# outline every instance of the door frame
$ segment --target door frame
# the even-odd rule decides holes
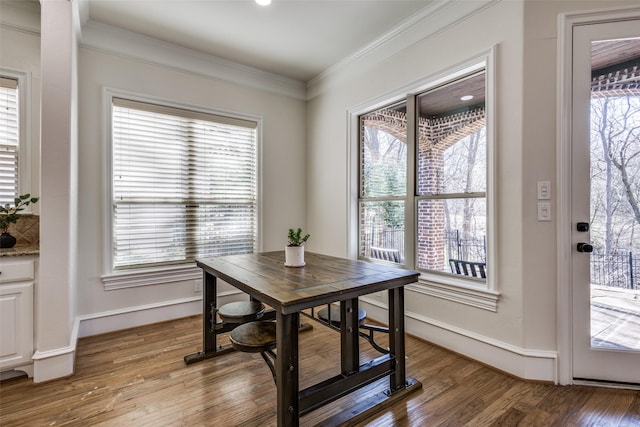
[[[573,26],[640,19],[640,6],[602,10],[561,14],[558,21],[557,72],[558,87],[557,98],[557,120],[556,173],[558,198],[557,279],[558,286],[557,303],[558,332],[557,336],[558,362],[557,383],[564,385],[573,384],[573,368],[572,325],[573,320],[572,289],[573,280],[571,264],[573,250],[571,214],[571,187],[572,95]]]

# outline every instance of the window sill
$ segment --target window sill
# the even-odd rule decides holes
[[[451,279],[438,277],[438,281],[434,281],[434,276],[430,277],[424,274],[420,278],[417,284],[408,285],[404,288],[410,291],[443,299],[463,304],[493,312],[497,312],[497,305],[500,295],[498,292],[468,284],[463,280],[452,278]]]
[[[166,266],[161,268],[132,270],[128,271],[106,274],[102,276],[103,285],[105,290],[111,290],[168,283],[198,279],[202,278],[202,270],[194,264],[186,264],[175,266]]]

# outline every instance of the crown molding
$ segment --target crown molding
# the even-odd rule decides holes
[[[436,0],[430,6],[425,8],[389,32],[348,57],[330,67],[307,83],[307,100],[312,99],[339,83],[352,79],[363,72],[387,60],[402,51],[423,40],[447,29],[502,0]]]
[[[85,0],[74,0],[78,8],[78,19],[81,25],[80,42],[83,47],[178,70],[209,78],[217,79],[301,100],[309,100],[341,82],[348,80],[381,63],[418,42],[442,31],[502,0],[435,0],[431,6],[425,8],[395,28],[358,51],[330,67],[306,83],[298,80],[247,66],[215,56],[88,19],[88,8]],[[7,28],[40,36],[40,20],[38,4],[34,2],[27,7],[23,2],[1,2],[0,27]]]
[[[40,36],[40,8],[39,3],[33,2],[2,1],[0,4],[0,28],[5,28],[33,35]]]
[[[260,70],[197,51],[92,20],[88,20],[82,27],[81,38],[81,46],[92,49],[157,65],[209,78],[217,79],[301,100],[306,99],[306,91],[304,82]]]

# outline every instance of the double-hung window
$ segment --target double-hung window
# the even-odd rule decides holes
[[[405,263],[405,208],[407,204],[407,155],[406,100],[365,114],[360,116],[360,185],[359,214],[360,256],[396,263]]]
[[[255,252],[257,242],[257,121],[159,104],[142,100],[111,96],[111,139],[110,143],[111,155],[111,272],[192,263],[196,258]]]
[[[0,76],[0,204],[13,203],[15,198],[19,195],[19,158],[21,134],[20,129],[19,87],[17,79]]]
[[[495,294],[495,281],[491,280],[491,228],[493,211],[490,204],[492,183],[492,147],[489,128],[487,62],[483,61],[433,81],[426,82],[412,92],[402,96],[383,106],[357,113],[358,133],[358,257],[376,262],[393,263],[423,272],[421,283],[439,286],[437,296],[445,295],[452,289],[476,289]],[[476,298],[461,298],[451,298],[459,301]]]
[[[428,90],[416,97],[418,123],[416,161],[417,244],[416,259],[416,268],[431,271],[450,274],[474,281],[485,281],[487,272],[486,216],[487,179],[485,84],[486,74],[483,69]]]

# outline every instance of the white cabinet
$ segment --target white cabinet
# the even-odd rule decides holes
[[[32,364],[33,346],[33,299],[35,276],[35,260],[31,257],[1,257],[0,262],[0,371],[5,371],[10,369],[23,370],[31,377],[33,372]]]

